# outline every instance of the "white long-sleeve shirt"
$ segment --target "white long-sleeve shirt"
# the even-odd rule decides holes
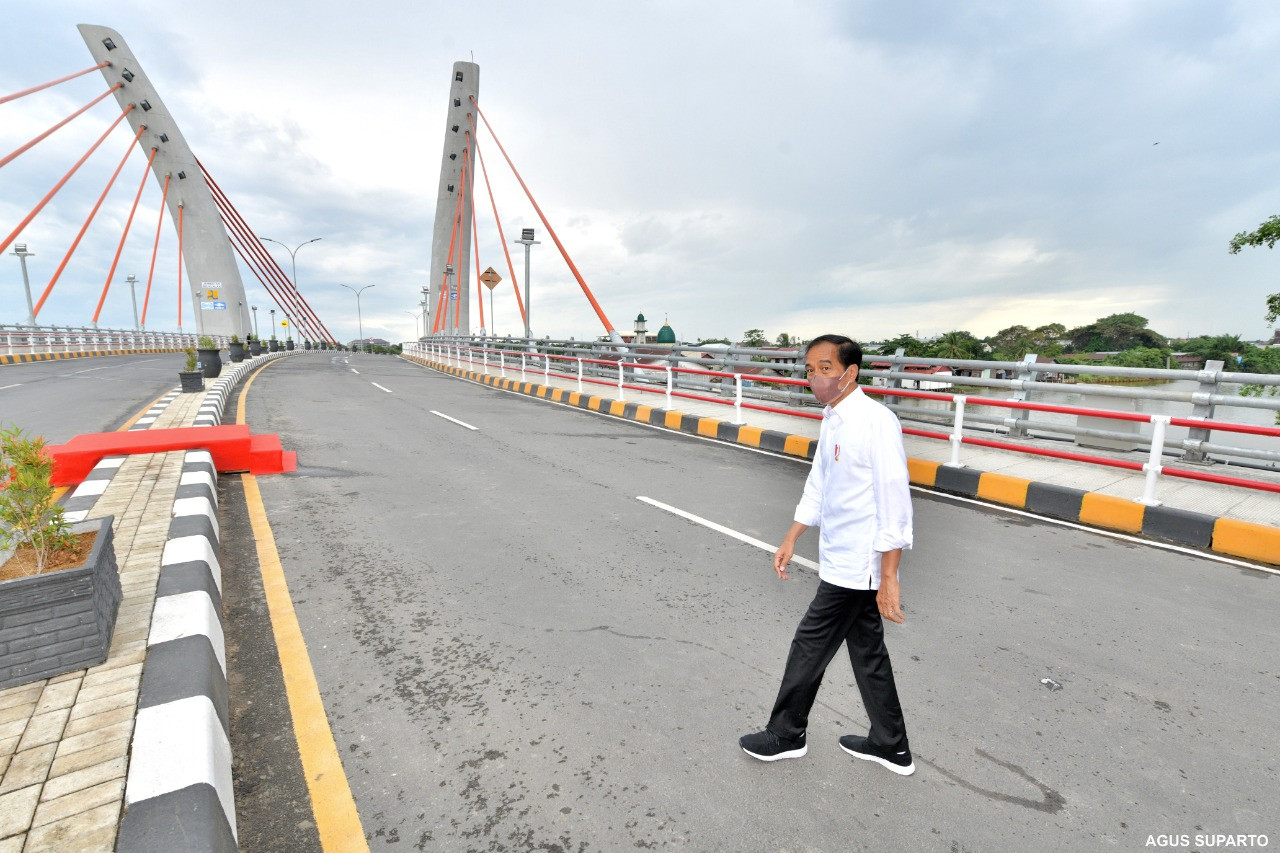
[[[834,585],[855,589],[879,589],[881,577],[881,553],[898,549],[909,549],[912,544],[912,509],[907,466],[900,425],[894,413],[857,388],[849,396],[824,411],[818,446],[795,516],[797,523],[821,527],[819,569],[820,578]]]

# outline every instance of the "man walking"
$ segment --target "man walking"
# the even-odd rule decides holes
[[[813,600],[795,633],[777,698],[766,729],[742,737],[739,744],[748,755],[766,761],[801,757],[807,753],[806,733],[809,715],[826,668],[842,643],[847,646],[856,682],[871,724],[867,736],[844,735],[838,744],[852,756],[878,763],[901,776],[915,771],[884,635],[882,618],[903,623],[898,578],[900,553],[912,545],[912,513],[905,453],[897,416],[865,394],[856,383],[863,352],[857,343],[841,335],[823,335],[810,342],[805,355],[806,375],[817,401],[826,405],[817,449],[792,526],[774,556],[774,570],[784,581],[797,539],[811,526],[820,526],[819,585]]]

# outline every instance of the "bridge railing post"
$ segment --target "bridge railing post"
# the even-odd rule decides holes
[[[743,384],[743,380],[742,375],[735,372],[734,376],[735,396],[733,425],[740,425],[744,423],[742,416]]]
[[[577,365],[577,389],[578,393],[582,393],[583,389],[583,361],[581,357],[576,357]]]
[[[617,399],[624,402],[624,379],[625,363],[624,358],[621,354],[618,361],[617,394]]]
[[[1010,399],[1015,401],[1024,402],[1030,399],[1030,391],[1026,387],[1025,382],[1034,378],[1036,372],[1034,368],[1037,357],[1034,353],[1024,354],[1024,358],[1019,362],[1016,378],[1014,382],[1015,390]],[[1025,409],[1015,409],[1004,419],[1008,429],[1008,438],[1025,438],[1029,436],[1028,427],[1029,411]]]
[[[549,384],[549,377],[551,358],[551,354],[549,350],[543,354],[544,368],[544,383]]]
[[[1152,415],[1151,420],[1153,428],[1148,461],[1143,466],[1146,476],[1143,495],[1137,501],[1147,506],[1160,506],[1160,501],[1155,498],[1156,485],[1162,470],[1161,464],[1166,431],[1170,421],[1170,416],[1164,415]]]
[[[666,372],[666,398],[665,407],[670,411],[672,404],[673,378],[673,371],[672,366],[669,361],[665,366]]]
[[[1207,360],[1203,369],[1197,375],[1200,387],[1192,394],[1193,408],[1190,417],[1194,419],[1212,419],[1215,411],[1213,396],[1218,393],[1220,379],[1224,365],[1222,360]],[[1188,430],[1182,462],[1204,464],[1210,463],[1207,453],[1203,449],[1203,444],[1211,439],[1211,431],[1207,429],[1195,428]]]
[[[952,467],[964,467],[960,460],[960,451],[963,441],[963,424],[966,399],[966,395],[957,395],[953,398],[955,409],[952,433],[949,438],[951,445],[951,456],[948,465]]]

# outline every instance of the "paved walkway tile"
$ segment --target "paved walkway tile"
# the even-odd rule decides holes
[[[34,853],[38,851],[112,851],[123,802],[130,746],[161,559],[185,452],[128,456],[94,506],[89,517],[114,516],[115,545],[123,595],[107,660],[99,666],[0,691],[0,853]],[[187,395],[172,402],[157,420],[156,427],[190,426],[204,395]]]

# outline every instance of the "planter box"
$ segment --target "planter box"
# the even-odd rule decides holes
[[[291,340],[286,340],[285,345],[287,351],[294,351],[294,342],[290,339]]]
[[[203,392],[204,388],[204,374],[198,370],[194,372],[179,372],[180,384],[181,393]]]
[[[253,341],[249,346],[249,351],[251,356],[254,357],[261,355],[263,351],[262,344],[258,341]]]
[[[0,690],[100,664],[106,659],[122,595],[113,541],[112,516],[72,524],[73,533],[97,531],[98,535],[86,564],[80,567],[0,582]]]
[[[233,342],[229,344],[229,355],[231,363],[240,363],[245,359],[246,355],[245,347],[243,343]]]
[[[279,341],[273,338],[269,342],[269,352],[276,352],[280,350]]]

